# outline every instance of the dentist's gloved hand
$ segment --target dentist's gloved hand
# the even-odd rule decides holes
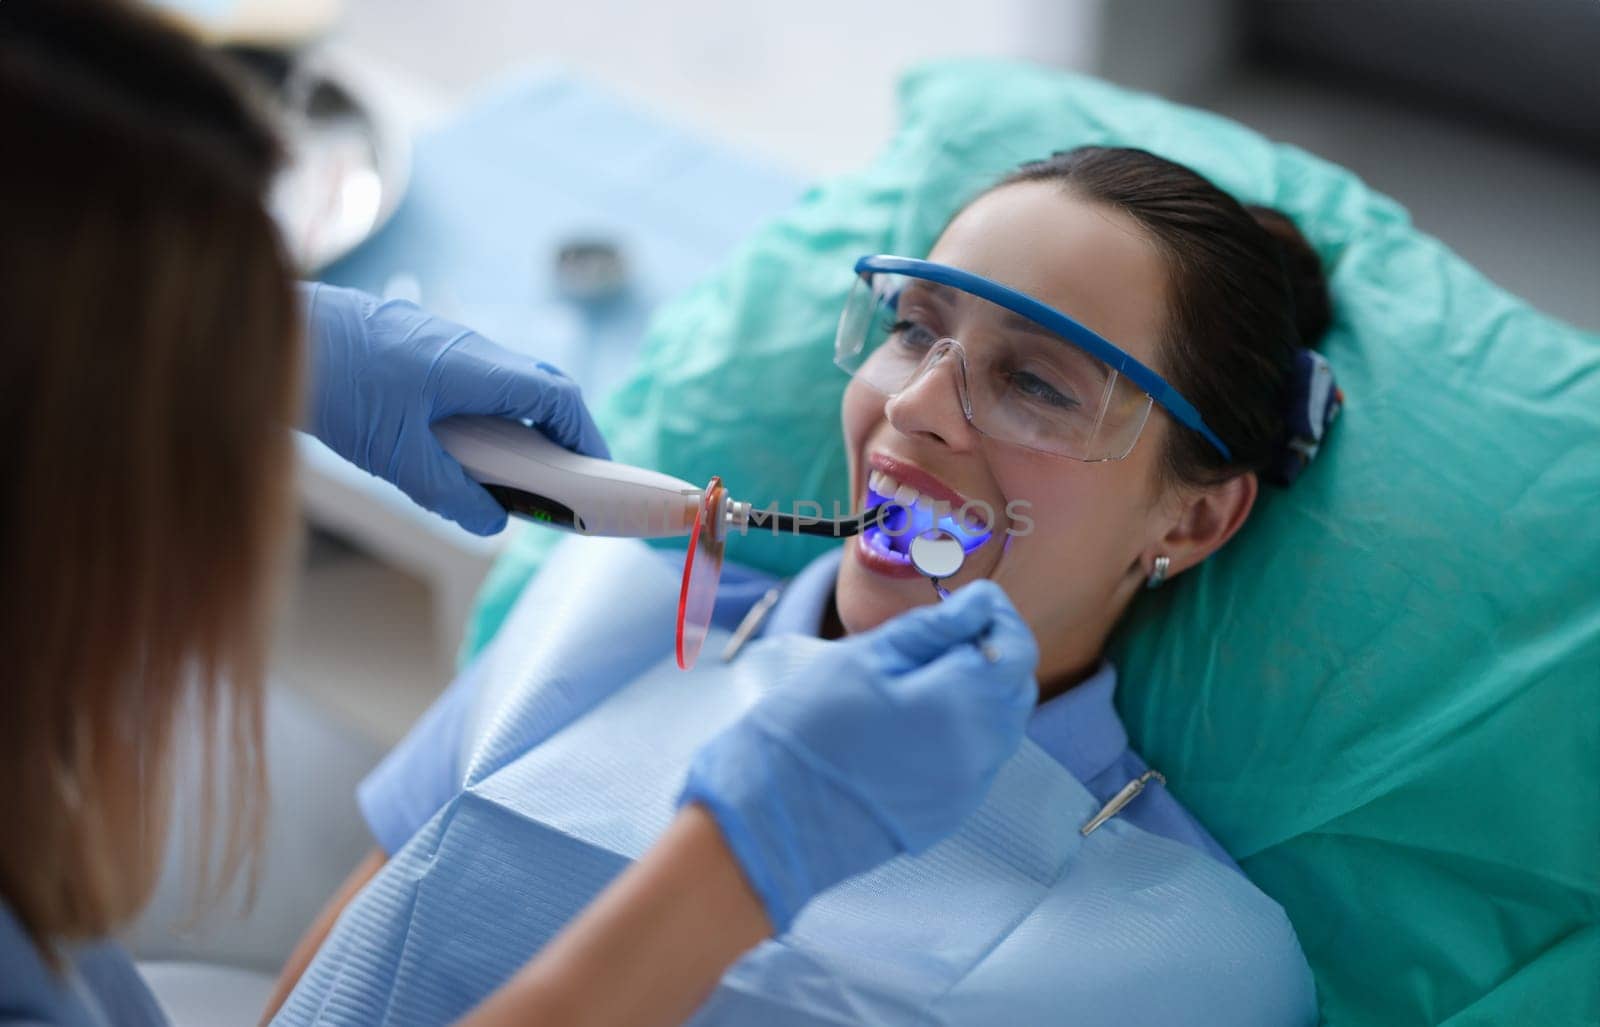
[[[918,853],[950,833],[982,802],[998,770],[1017,748],[1038,695],[1033,673],[1039,656],[1033,636],[999,586],[982,579],[955,591],[942,603],[919,607],[858,636],[800,650],[788,673],[743,717],[696,753],[679,803],[700,802],[711,812],[778,934],[786,931],[799,909],[816,894],[903,852]],[[979,650],[980,639],[998,656],[992,664]]]
[[[310,389],[305,428],[351,463],[396,485],[414,501],[484,536],[505,528],[507,512],[441,447],[431,432],[431,423],[461,413],[529,420],[557,443],[584,454],[605,458],[610,454],[580,395],[578,386],[554,367],[499,346],[463,326],[431,316],[406,301],[384,301],[359,291],[314,283],[301,283],[298,296],[306,312],[310,350]]]

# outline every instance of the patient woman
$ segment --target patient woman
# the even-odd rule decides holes
[[[1286,1023],[1315,1018],[1309,975],[1286,923],[1250,956],[1228,933],[1260,900],[1216,842],[1131,749],[1113,704],[1117,670],[1104,657],[1108,637],[1141,591],[1161,586],[1205,560],[1244,526],[1265,480],[1288,485],[1313,454],[1338,404],[1325,363],[1308,351],[1329,325],[1330,306],[1318,259],[1289,220],[1270,210],[1245,207],[1190,170],[1140,150],[1083,148],[1026,165],[964,207],[923,259],[865,257],[839,326],[836,362],[853,375],[841,408],[852,495],[859,508],[890,498],[912,508],[919,527],[948,510],[966,507],[963,537],[983,538],[945,588],[991,578],[1016,605],[1038,643],[1038,701],[1026,729],[1037,749],[1092,797],[1092,816],[1071,825],[1086,845],[1050,887],[1110,875],[1043,921],[1029,949],[1063,955],[1007,982],[988,1014],[1032,1022],[1023,992],[1074,996],[1057,1014],[1072,1022]],[[502,874],[495,855],[443,844],[439,816],[467,780],[472,733],[518,699],[484,697],[480,659],[363,788],[363,807],[381,845],[329,909],[285,974],[296,977],[347,900],[376,873],[375,900],[350,908],[306,985],[315,1020],[343,982],[380,972],[352,960],[339,934],[406,939],[385,998],[465,985],[431,963],[421,938],[462,951],[518,944],[516,892],[488,923],[462,905],[426,919],[403,880],[426,872],[413,854],[392,874],[384,860],[420,846],[458,882]],[[758,636],[769,645],[841,645],[938,596],[906,558],[906,536],[871,530],[819,558],[788,585]],[[806,810],[820,804],[873,806],[844,783],[777,800],[790,783],[786,769],[747,759],[739,730],[716,739],[690,766],[682,799],[704,801],[739,854],[807,827]],[[814,952],[871,952],[839,937],[880,921],[896,903],[928,933],[941,912],[919,906],[917,871],[883,872],[870,887],[832,892],[794,946]],[[754,858],[743,868],[776,933],[792,926],[808,900],[843,874],[802,883]],[[806,686],[823,689],[868,668],[872,654],[850,649]],[[963,896],[981,894],[988,879],[971,867],[943,880],[953,922]],[[931,842],[910,828],[876,846],[851,872]],[[920,972],[915,948],[882,953],[877,977]],[[1138,856],[1093,857],[1096,832],[1143,843]],[[968,825],[966,845],[1027,846],[1001,828]],[[947,994],[969,990],[1002,959],[992,953],[951,980]],[[701,1014],[717,1022],[759,1022],[736,1014],[726,986]],[[523,642],[507,627],[497,647],[526,647],[527,667],[540,665],[543,641]],[[1205,895],[1161,877],[1151,865],[1183,865]],[[946,1001],[935,1018],[997,1022]],[[535,581],[522,605],[545,603],[555,583]],[[838,1023],[880,1018],[843,1001]],[[618,992],[648,985],[648,978],[618,972]],[[708,938],[732,929],[712,918],[700,927]],[[499,764],[518,774],[519,756],[501,754]],[[537,737],[520,765],[540,760]],[[1132,906],[1104,896],[1137,894]],[[862,742],[841,722],[838,735]]]

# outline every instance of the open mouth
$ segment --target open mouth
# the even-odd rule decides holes
[[[947,503],[922,496],[917,490],[901,484],[883,472],[875,470],[870,473],[866,494],[866,507],[870,509],[885,503],[895,504],[879,524],[867,528],[863,533],[864,542],[876,553],[895,563],[910,565],[909,546],[914,538],[936,531],[944,532],[957,539],[965,552],[970,553],[992,537],[992,530],[964,518]]]

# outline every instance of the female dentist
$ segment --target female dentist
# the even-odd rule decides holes
[[[460,412],[528,419],[566,446],[600,456],[607,451],[573,383],[558,372],[413,308],[326,286],[295,286],[262,201],[278,148],[198,47],[135,9],[85,0],[7,0],[0,4],[0,122],[13,149],[1,165],[0,424],[6,443],[0,486],[0,771],[0,1024],[159,1025],[165,1017],[112,937],[150,898],[168,830],[173,779],[192,753],[227,784],[205,792],[197,856],[200,891],[214,895],[249,858],[261,834],[261,708],[265,642],[291,516],[292,423],[471,531],[499,531],[506,513],[436,445],[429,423]],[[685,804],[663,836],[528,966],[468,1017],[466,1023],[674,1023],[688,1016],[734,959],[772,932],[771,914],[749,882],[780,881],[786,909],[900,852],[930,846],[978,805],[1000,765],[1018,745],[1035,698],[1033,638],[1001,591],[985,581],[823,650],[798,687],[778,688],[707,751],[750,768]],[[866,730],[882,742],[867,752],[837,743]],[[731,839],[721,824],[757,825]]]

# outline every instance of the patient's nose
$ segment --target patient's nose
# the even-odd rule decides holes
[[[885,403],[885,416],[891,426],[905,435],[929,437],[959,451],[973,450],[978,442],[976,432],[967,418],[964,405],[966,400],[964,374],[960,352],[947,340],[935,345],[911,380]]]

